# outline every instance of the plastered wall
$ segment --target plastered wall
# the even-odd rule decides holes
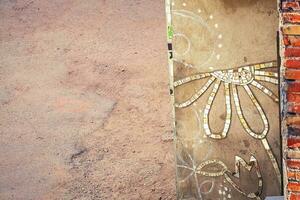
[[[166,0],[167,20],[171,95],[174,103],[174,120],[175,134],[177,182],[177,199],[186,199],[220,200],[229,199],[263,199],[267,196],[276,196],[282,194],[281,144],[279,116],[279,104],[278,85],[279,69],[277,41],[277,33],[279,21],[277,2],[273,0],[260,1],[256,0]]]

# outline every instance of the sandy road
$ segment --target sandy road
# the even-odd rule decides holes
[[[173,166],[172,142],[163,140],[164,136],[171,134],[171,108],[168,95],[168,80],[166,55],[164,2],[143,0],[66,0],[62,1],[30,0],[0,0],[0,144],[0,199],[28,200],[33,199],[116,199],[120,200],[151,199],[174,199],[175,192]]]

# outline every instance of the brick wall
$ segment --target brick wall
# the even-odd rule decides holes
[[[290,200],[300,200],[300,149],[299,151],[300,143],[300,0],[279,0],[280,22],[280,37],[281,75],[281,100],[282,122],[283,155],[283,174],[285,197]]]

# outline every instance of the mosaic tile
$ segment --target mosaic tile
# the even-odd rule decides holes
[[[167,0],[167,30],[172,30],[172,34],[168,32],[169,56],[169,66],[173,105],[174,103],[177,183],[177,199],[223,200],[228,199],[240,200],[253,199],[263,199],[267,196],[281,195],[281,188],[280,149],[275,147],[275,141],[280,139],[278,118],[279,114],[279,106],[278,87],[279,81],[276,45],[276,32],[278,28],[277,4],[270,0],[253,3],[248,2],[244,9],[239,8],[232,12],[228,6],[236,6],[237,2],[225,1]],[[256,12],[260,8],[267,8],[269,12]],[[257,31],[265,34],[251,34]],[[263,20],[268,20],[267,25]],[[257,25],[259,20],[261,26]]]

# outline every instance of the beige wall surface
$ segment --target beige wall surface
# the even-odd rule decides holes
[[[217,69],[226,69],[235,68],[242,65],[265,61],[273,60],[276,56],[276,33],[278,25],[278,18],[276,1],[272,0],[263,1],[253,0],[219,0],[215,1],[203,0],[173,0],[172,15],[175,34],[174,42],[175,46],[175,58],[193,65],[201,72],[213,71]]]
[[[172,20],[168,30],[173,30],[173,61],[170,66],[174,72],[176,136],[177,174],[177,185],[178,199],[210,199],[214,200],[235,199],[239,200],[248,199],[262,199],[266,196],[275,196],[281,194],[280,153],[280,142],[278,100],[278,86],[276,37],[278,24],[277,3],[273,0],[260,1],[256,0],[188,0],[174,0],[167,3],[171,11],[168,17]]]

